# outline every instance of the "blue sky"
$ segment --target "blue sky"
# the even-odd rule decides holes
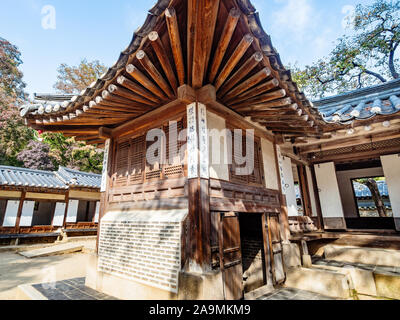
[[[43,93],[54,92],[53,86],[56,81],[57,67],[62,63],[76,66],[83,57],[89,60],[97,59],[108,66],[112,65],[129,43],[135,29],[143,24],[148,10],[153,6],[156,0],[115,0],[109,1],[79,0],[2,0],[2,9],[0,13],[0,35],[19,47],[24,63],[21,68],[24,74],[24,80],[27,84],[27,93]],[[371,0],[251,0],[259,12],[264,29],[271,35],[273,43],[280,54],[284,64],[296,64],[303,66],[327,55],[333,47],[334,41],[346,31],[343,27],[343,20],[348,12],[358,3],[369,4]],[[55,29],[44,29],[41,23],[46,14],[42,14],[43,8],[49,5],[55,7]]]

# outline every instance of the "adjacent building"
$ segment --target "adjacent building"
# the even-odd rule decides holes
[[[4,243],[9,240],[52,237],[56,237],[61,229],[67,233],[96,234],[99,216],[100,190],[101,175],[81,172],[62,167],[55,172],[0,166],[0,238]]]

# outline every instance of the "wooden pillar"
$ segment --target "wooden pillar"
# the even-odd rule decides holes
[[[274,153],[276,165],[277,174],[279,181],[278,181],[280,197],[281,212],[280,216],[281,228],[282,241],[285,242],[289,242],[290,234],[289,222],[288,215],[287,202],[286,197],[283,193],[282,186],[282,180],[280,166],[278,156],[278,149],[276,144],[274,142]]]
[[[22,192],[18,209],[16,221],[15,227],[16,231],[16,233],[20,233],[20,223],[23,207],[26,196],[26,191],[22,191]]]
[[[314,193],[316,205],[318,220],[318,226],[317,226],[319,230],[323,230],[324,228],[324,226],[322,212],[320,200],[319,193],[315,171],[315,169],[313,165],[311,165],[310,168],[312,179],[314,191]]]
[[[312,212],[310,196],[309,191],[309,186],[306,171],[305,166],[301,164],[302,165],[297,165],[298,170],[299,180],[301,190],[302,202],[303,202],[304,216],[306,216],[312,218]]]
[[[196,102],[188,105],[188,158],[189,212],[189,229],[187,242],[188,246],[187,258],[189,259],[188,271],[207,272],[211,270],[211,219],[209,197],[209,191],[208,138],[207,129],[205,120],[206,112],[205,106]]]
[[[99,242],[101,219],[106,214],[108,205],[108,197],[111,186],[112,178],[111,180],[112,172],[112,163],[113,163],[112,159],[115,152],[115,145],[113,139],[109,138],[106,142],[106,144],[103,165],[103,170],[101,190],[100,189],[101,195],[100,202],[99,219],[97,229],[96,254],[98,252]]]
[[[66,203],[64,215],[63,223],[62,227],[65,229],[66,228],[66,224],[68,212],[69,206],[69,195],[70,191],[69,189],[65,197],[65,201]]]

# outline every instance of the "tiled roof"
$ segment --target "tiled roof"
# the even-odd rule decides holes
[[[126,49],[122,51],[118,59],[113,66],[108,69],[102,76],[79,94],[67,99],[61,103],[52,101],[25,105],[20,108],[21,116],[26,117],[34,116],[38,115],[42,117],[51,116],[56,122],[61,122],[79,117],[82,113],[82,107],[86,107],[90,108],[90,104],[96,105],[96,98],[101,100],[101,96],[94,95],[103,90],[107,91],[111,81],[115,80],[126,68],[130,58],[140,47],[144,39],[153,31],[158,19],[170,5],[171,0],[157,0],[156,4],[149,11],[143,26],[136,30],[130,43]],[[250,0],[236,0],[237,5],[245,16],[252,32],[257,38],[260,44],[262,51],[269,60],[271,65],[279,74],[283,83],[288,87],[288,91],[299,100],[299,101],[316,120],[323,122],[318,112],[293,80],[290,71],[285,68],[277,51],[272,45],[271,38],[263,29],[259,15],[256,9],[252,4]]]
[[[35,93],[35,98],[33,102],[29,104],[23,105],[20,108],[20,116],[24,117],[29,114],[34,115],[40,115],[51,114],[55,112],[61,112],[65,110],[71,101],[74,95],[62,95],[46,94],[36,95]]]
[[[64,189],[68,189],[70,186],[75,187],[100,188],[101,180],[101,175],[85,173],[61,167],[58,172],[53,172],[4,166],[0,166],[0,186],[11,186],[30,187],[45,188]]]
[[[63,167],[60,167],[56,175],[63,181],[70,186],[86,187],[93,188],[100,188],[101,182],[101,175],[82,172]]]
[[[388,115],[400,114],[400,79],[382,84],[357,90],[351,92],[320,100],[313,103],[315,107],[317,107],[322,116],[327,123],[341,123],[346,124],[358,120],[366,120],[381,115],[387,116]]]

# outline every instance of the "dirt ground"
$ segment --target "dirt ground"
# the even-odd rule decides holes
[[[77,253],[31,259],[26,258],[15,252],[0,252],[0,300],[14,300],[16,296],[16,292],[18,286],[24,284],[32,284],[53,282],[75,278],[85,277],[86,273],[86,268],[88,260],[90,254],[86,253]]]

